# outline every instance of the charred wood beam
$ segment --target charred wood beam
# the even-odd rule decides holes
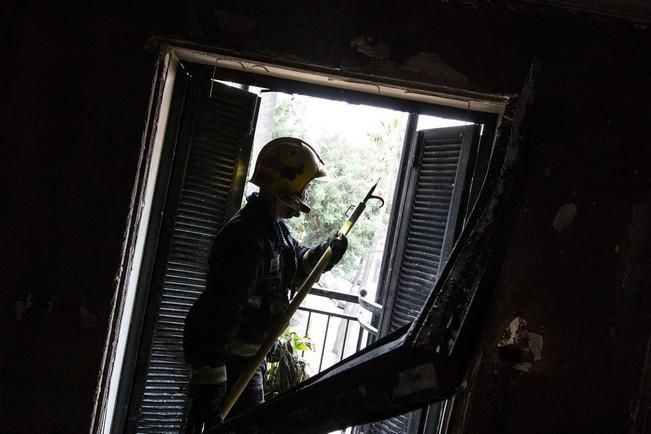
[[[491,295],[495,279],[511,231],[512,219],[517,207],[521,184],[522,166],[522,151],[526,136],[530,107],[533,101],[535,75],[538,68],[534,62],[519,96],[509,101],[498,129],[486,182],[481,191],[479,198],[453,251],[421,313],[409,329],[408,340],[413,346],[445,356],[443,360],[452,365],[445,371],[448,375],[455,371],[455,367],[464,366],[453,379],[447,375],[446,379],[458,384],[467,367],[468,351],[467,343],[472,341],[472,334],[482,317],[480,305]],[[496,161],[502,162],[498,167]]]
[[[319,433],[387,418],[451,397],[462,381],[470,362],[474,339],[484,310],[478,301],[488,299],[494,286],[494,277],[501,261],[501,253],[509,234],[509,216],[515,208],[512,198],[517,184],[528,109],[532,101],[534,66],[519,97],[510,100],[503,116],[493,148],[489,170],[476,205],[453,251],[420,315],[409,328],[400,329],[367,348],[274,399],[243,414],[229,419],[224,424],[208,429],[209,433],[220,433],[243,427],[251,427],[261,433]]]
[[[319,433],[345,426],[369,422],[402,413],[422,402],[430,402],[446,398],[438,389],[433,361],[434,355],[405,344],[406,332],[404,327],[341,363],[323,372],[284,394],[246,413],[227,420],[225,424],[208,431],[212,433],[227,432],[238,427],[256,427],[262,433]]]

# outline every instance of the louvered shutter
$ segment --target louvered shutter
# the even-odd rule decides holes
[[[413,168],[410,178],[405,208],[409,208],[407,220],[401,223],[401,235],[393,269],[397,271],[397,275],[390,284],[389,293],[394,295],[385,308],[388,314],[384,331],[388,333],[409,323],[417,316],[437,278],[440,270],[453,244],[455,236],[458,232],[457,223],[467,169],[468,159],[475,135],[476,126],[455,127],[425,130],[418,133]]]
[[[402,213],[406,218],[397,225],[400,234],[397,238],[392,268],[395,274],[388,280],[388,294],[381,323],[381,333],[385,335],[411,322],[416,318],[430,293],[460,229],[462,219],[465,188],[467,184],[468,164],[478,137],[479,125],[431,129],[418,132],[413,160],[408,177]],[[420,419],[420,410],[366,426],[362,433],[397,433],[418,432],[418,423]]]
[[[153,276],[152,294],[146,323],[151,324],[150,350],[140,352],[147,355],[145,366],[137,371],[141,373],[134,391],[127,431],[141,433],[180,432],[186,418],[189,370],[184,361],[182,347],[184,321],[190,307],[204,289],[210,248],[218,231],[225,222],[239,207],[242,198],[259,97],[246,91],[203,80],[201,85],[193,79],[187,97],[170,184],[166,212],[172,214],[164,217],[169,230],[163,229],[159,245],[168,250],[158,255],[164,263],[157,266],[160,276]]]

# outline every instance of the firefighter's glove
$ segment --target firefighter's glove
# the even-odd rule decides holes
[[[341,259],[345,253],[347,249],[348,244],[347,239],[344,235],[336,235],[331,238],[328,241],[332,251],[332,257],[329,264],[325,269],[328,271],[334,267]]]
[[[324,271],[330,271],[339,261],[341,259],[347,248],[347,240],[345,236],[341,235],[339,237],[335,236],[331,237],[319,245],[309,250],[304,257],[304,269],[307,274],[314,268],[325,251],[330,246],[332,250],[332,254],[331,259],[324,269]]]

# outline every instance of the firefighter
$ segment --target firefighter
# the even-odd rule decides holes
[[[331,245],[333,256],[325,271],[332,268],[342,257],[347,247],[346,237],[334,237],[313,248],[302,247],[292,236],[284,220],[311,211],[306,202],[306,191],[311,181],[326,175],[323,162],[312,147],[300,139],[286,137],[273,140],[263,147],[257,159],[251,182],[259,187],[259,192],[249,196],[246,204],[219,232],[211,250],[206,289],[192,306],[185,321],[184,350],[186,361],[193,367],[190,383],[191,407],[187,432],[198,433],[203,425],[209,426],[218,422],[216,414],[220,401],[239,376],[249,358],[255,355],[271,326],[280,320],[289,303],[288,294],[310,271],[327,247]],[[264,401],[263,380],[266,365],[263,361],[232,410],[235,415]]]

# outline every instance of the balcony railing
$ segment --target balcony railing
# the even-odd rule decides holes
[[[310,338],[315,345],[317,351],[302,353],[314,375],[326,369],[366,346],[369,336],[377,334],[377,329],[371,326],[368,312],[381,314],[381,306],[365,299],[366,292],[362,289],[359,295],[330,290],[319,287],[314,287],[292,321],[292,327],[298,332]]]

